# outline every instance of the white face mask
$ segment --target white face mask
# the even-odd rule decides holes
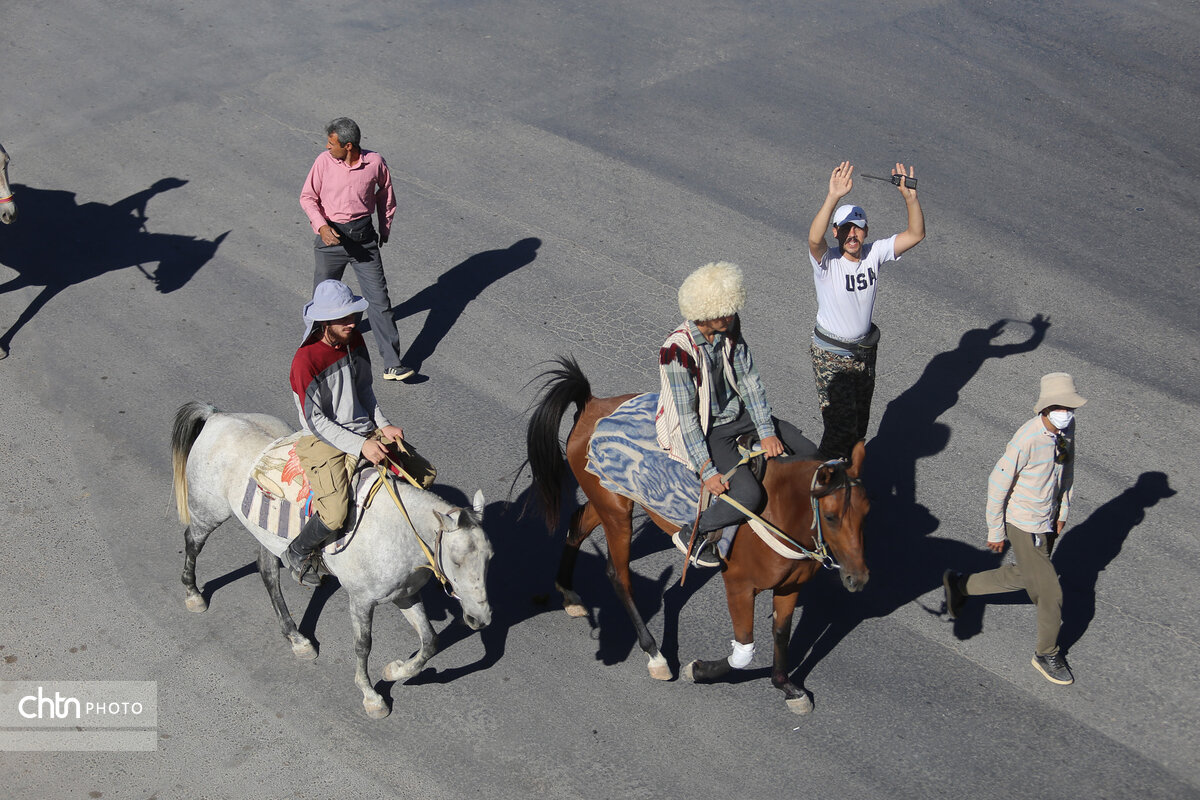
[[[1060,431],[1066,429],[1072,422],[1074,418],[1074,413],[1070,410],[1055,410],[1048,413],[1047,416],[1051,424]]]

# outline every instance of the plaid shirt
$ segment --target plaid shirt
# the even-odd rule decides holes
[[[675,331],[660,350],[660,370],[661,382],[658,418],[661,444],[669,449],[673,458],[684,461],[679,444],[685,452],[688,464],[705,480],[718,473],[712,463],[706,435],[714,426],[735,421],[745,408],[761,438],[775,435],[771,409],[748,347],[739,332],[732,336],[715,332],[711,344],[691,321]],[[679,346],[681,340],[688,346]]]

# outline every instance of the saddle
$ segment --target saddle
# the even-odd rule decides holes
[[[760,453],[749,459],[744,466],[749,469],[756,479],[761,483],[765,475],[767,460],[765,454]],[[736,443],[739,451],[744,457],[750,453],[760,449],[760,443],[754,434],[748,433],[737,438]]]
[[[300,431],[269,443],[251,467],[241,505],[241,511],[247,522],[279,538],[281,550],[296,535],[313,512],[311,505],[313,493],[295,451],[296,442],[307,433]],[[363,458],[351,463],[347,471],[354,500],[341,535],[323,548],[325,553],[334,554],[342,551],[349,543],[355,532],[363,510],[368,507],[380,485],[379,471]],[[403,442],[388,450],[397,469],[392,472],[404,477],[420,488],[428,488],[436,477],[437,471],[430,462],[415,451],[411,444]]]
[[[596,476],[604,488],[632,500],[681,528],[695,521],[702,486],[698,476],[687,466],[671,458],[658,444],[654,420],[658,398],[658,393],[647,393],[633,397],[597,423],[589,444],[586,471]],[[758,521],[751,519],[749,525],[759,537],[778,553],[789,559],[806,557],[783,545]],[[750,468],[761,483],[767,460],[763,454],[749,460],[743,468]],[[759,445],[752,433],[738,439],[739,448],[752,453]]]

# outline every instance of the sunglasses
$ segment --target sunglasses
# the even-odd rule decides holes
[[[1066,464],[1071,461],[1073,454],[1073,441],[1064,434],[1059,433],[1054,436],[1055,450],[1054,460],[1056,464]]]

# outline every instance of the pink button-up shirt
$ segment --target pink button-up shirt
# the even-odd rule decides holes
[[[361,150],[359,160],[352,168],[326,151],[317,157],[304,183],[300,196],[300,205],[308,217],[315,233],[329,221],[341,223],[378,212],[378,232],[385,238],[390,235],[390,227],[397,207],[389,170],[382,156],[373,151]]]

